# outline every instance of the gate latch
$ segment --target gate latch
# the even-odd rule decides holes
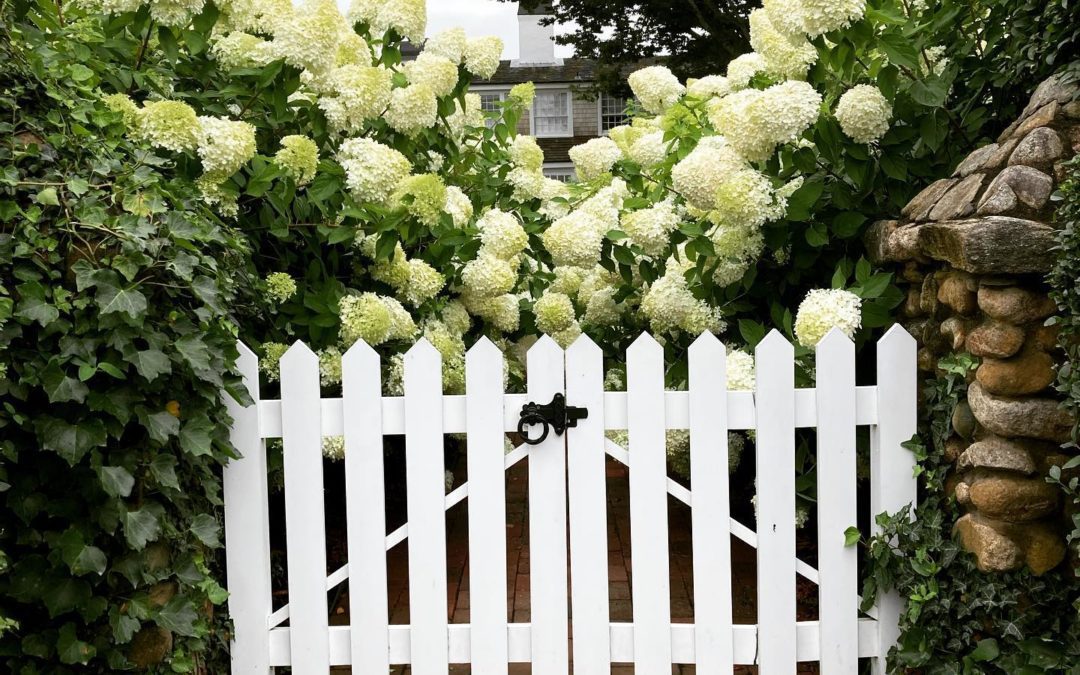
[[[556,435],[562,435],[568,427],[576,427],[578,419],[584,419],[588,417],[588,409],[565,405],[565,396],[561,393],[556,393],[549,404],[538,404],[534,402],[530,402],[523,406],[517,430],[526,444],[537,445],[541,443],[547,438],[550,428],[554,428]],[[529,437],[525,427],[541,423],[544,427],[539,437],[534,439]]]

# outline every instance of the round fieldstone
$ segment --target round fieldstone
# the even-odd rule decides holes
[[[1022,136],[1037,128],[1046,126],[1052,123],[1061,109],[1061,105],[1055,99],[1039,108],[1022,120],[1015,132],[1017,136]]]
[[[1008,359],[985,358],[976,372],[976,379],[990,394],[1009,396],[1019,396],[1035,394],[1045,389],[1053,383],[1056,377],[1053,360],[1049,354],[1029,344],[1018,355]]]
[[[1056,312],[1056,305],[1046,294],[1017,287],[990,287],[981,285],[977,294],[979,307],[990,318],[1018,325],[1044,319]]]
[[[943,321],[940,328],[942,334],[949,338],[952,350],[956,351],[961,349],[965,343],[968,334],[974,324],[974,320],[966,320],[960,317],[952,316]]]
[[[1021,546],[1025,556],[1025,562],[1035,575],[1041,575],[1055,568],[1064,560],[1066,553],[1066,547],[1060,532],[1051,522],[1025,523]]]
[[[992,469],[1010,471],[1026,475],[1033,475],[1037,469],[1036,463],[1027,449],[1021,442],[1014,441],[996,436],[989,436],[973,443],[960,455],[957,461],[957,470],[966,471],[973,469]]]
[[[991,321],[974,328],[967,336],[965,345],[969,352],[978,357],[1007,358],[1017,353],[1023,345],[1025,338],[1024,330],[1014,325],[996,321]]]
[[[1024,137],[1010,156],[1009,165],[1048,166],[1063,155],[1065,146],[1059,134],[1053,129],[1046,127],[1041,127],[1033,130]]]
[[[976,426],[976,419],[968,402],[962,400],[954,408],[951,419],[952,426],[955,432],[962,438],[971,440],[974,434]]]
[[[151,668],[158,664],[171,652],[173,645],[173,637],[171,632],[154,624],[146,624],[138,631],[132,639],[128,652],[128,658],[137,669],[146,670]]]
[[[1020,142],[1020,138],[1011,138],[1003,142],[999,142],[997,148],[991,156],[989,157],[984,165],[984,170],[996,169],[1005,166],[1012,153]]]
[[[944,447],[944,457],[949,462],[955,462],[964,452],[969,445],[968,440],[955,435],[949,437],[946,441]]]
[[[1020,165],[1008,167],[999,173],[990,184],[979,203],[978,210],[979,215],[997,215],[1012,211],[1022,205],[1033,211],[1038,211],[1045,206],[1053,189],[1053,179],[1045,173],[1031,166]]]
[[[975,418],[982,427],[997,435],[1010,438],[1021,437],[1063,442],[1069,439],[1073,422],[1071,415],[1056,400],[1045,398],[1013,398],[996,396],[987,392],[979,382],[973,382],[968,389],[968,402]]]
[[[970,274],[954,271],[946,274],[938,281],[937,300],[946,305],[962,316],[970,316],[978,310],[978,306],[976,293],[978,285],[974,277]]]
[[[975,554],[978,568],[985,572],[1001,572],[1019,569],[1024,563],[1024,555],[1020,545],[994,527],[978,514],[969,513],[960,518],[955,525],[955,530],[964,549]]]
[[[1024,522],[1034,520],[1052,514],[1058,509],[1060,489],[1041,478],[1027,478],[1010,475],[992,475],[978,478],[970,487],[970,502],[983,514],[991,518],[1013,522]]]
[[[957,167],[953,175],[960,177],[965,177],[983,168],[987,161],[997,150],[999,146],[997,143],[992,143],[976,150],[969,154]]]

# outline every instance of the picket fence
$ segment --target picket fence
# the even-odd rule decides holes
[[[423,339],[404,355],[404,397],[382,397],[379,355],[363,343],[352,347],[343,357],[343,398],[321,399],[317,356],[298,342],[281,359],[281,400],[260,400],[256,356],[241,344],[240,368],[255,405],[243,407],[231,401],[232,440],[244,457],[226,467],[224,484],[229,606],[235,625],[231,672],[264,674],[284,665],[299,675],[328,673],[330,666],[351,664],[353,673],[386,673],[393,664],[409,664],[417,675],[448,673],[449,664],[468,663],[481,675],[506,673],[511,662],[530,662],[536,675],[609,673],[612,663],[633,663],[638,674],[671,673],[672,664],[697,664],[697,673],[730,673],[734,664],[757,664],[764,675],[795,673],[797,661],[820,661],[823,673],[857,673],[859,658],[874,658],[874,672],[884,672],[884,655],[895,642],[901,601],[883,593],[868,616],[859,616],[857,548],[845,545],[845,529],[856,523],[856,426],[871,426],[871,512],[896,511],[916,498],[912,454],[901,446],[916,430],[915,341],[896,326],[877,343],[877,386],[856,386],[854,344],[835,329],[816,349],[817,388],[794,388],[793,347],[775,330],[757,346],[756,392],[726,390],[724,345],[705,334],[689,349],[689,391],[664,391],[664,348],[645,333],[627,351],[627,392],[605,391],[601,349],[584,336],[565,351],[544,336],[527,352],[528,394],[504,394],[502,353],[483,338],[466,355],[466,395],[443,395],[439,353]],[[632,624],[609,621],[605,455],[630,466]],[[531,623],[508,623],[504,471],[528,456]],[[795,544],[795,428],[817,428],[818,569],[797,559]],[[344,434],[348,565],[327,576],[321,437]],[[288,605],[272,609],[265,439],[284,438]],[[695,623],[670,622],[668,532],[668,495],[691,507]],[[445,511],[468,497],[470,624],[447,623]],[[728,430],[756,430],[757,532],[729,517],[727,442]],[[589,414],[575,427],[504,455],[505,432],[515,430],[525,402],[547,403],[557,392]],[[757,625],[732,624],[730,535],[757,547]],[[408,524],[388,534],[384,524],[383,437],[405,436]],[[386,551],[408,537],[410,626],[388,623]],[[691,490],[667,478],[665,429],[690,429]],[[443,434],[466,432],[468,482],[447,494],[444,487]],[[819,620],[796,621],[796,573],[819,584]],[[328,590],[349,579],[351,626],[328,626]],[[628,450],[604,438],[608,429],[628,429]]]

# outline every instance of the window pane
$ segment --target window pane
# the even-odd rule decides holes
[[[534,135],[552,135],[569,133],[569,92],[546,92],[542,91],[537,93],[534,103]]]
[[[616,97],[605,94],[601,94],[600,100],[601,112],[600,122],[601,124],[601,131],[605,132],[617,126],[627,123],[628,118],[624,111],[627,106],[627,99],[620,97]]]

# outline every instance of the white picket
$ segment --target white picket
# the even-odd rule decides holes
[[[816,346],[817,445],[819,606],[821,667],[824,673],[854,673],[858,671],[858,598],[857,547],[845,545],[845,529],[857,525],[855,390],[855,351],[853,342],[835,327]]]
[[[758,637],[761,675],[776,675],[796,672],[795,629],[796,616],[795,571],[794,365],[792,346],[778,331],[772,330],[756,347],[756,409],[757,521]]]
[[[664,348],[645,332],[627,349],[627,407],[628,413],[631,564],[635,670],[645,673],[658,673],[670,670],[671,658],[670,627],[670,603],[668,535],[666,434],[664,420]]]
[[[508,672],[507,622],[506,511],[504,465],[505,434],[502,429],[503,383],[503,354],[484,336],[466,354],[468,507],[470,620],[471,661],[476,671],[495,675]]]
[[[304,344],[298,341],[281,358],[280,365],[286,518],[287,564],[291,631],[292,669],[298,675],[314,675],[329,672],[328,603],[325,589],[326,553],[323,485],[320,390],[318,356]]]
[[[386,673],[389,669],[389,648],[385,510],[380,360],[374,349],[361,341],[352,346],[342,357],[342,372],[345,454],[344,463],[347,499],[346,509],[349,565],[351,573],[349,582],[352,662],[358,673]]]
[[[690,453],[695,632],[695,658],[701,672],[731,674],[733,667],[732,619],[730,532],[728,465],[726,355],[724,345],[710,333],[704,333],[690,346],[689,357]]]
[[[588,675],[610,673],[610,649],[606,487],[603,352],[590,338],[582,336],[566,350],[566,380],[567,404],[588,409],[588,416],[567,434],[568,471],[567,476],[569,494],[573,647],[574,672]]]
[[[877,343],[877,373],[878,420],[871,433],[871,516],[875,533],[881,530],[873,519],[882,512],[894,513],[916,501],[917,484],[914,477],[915,459],[912,453],[900,446],[916,434],[917,424],[916,400],[917,396],[916,341],[900,325],[895,325]],[[894,592],[882,592],[876,600],[877,620],[882,655],[874,660],[874,672],[880,674],[886,673],[885,653],[899,638],[899,618],[903,610],[903,599]]]
[[[238,675],[270,675],[269,636],[265,622],[272,611],[266,448],[259,431],[259,385],[257,356],[243,343],[238,343],[237,369],[254,404],[242,408],[231,396],[224,397],[232,423],[230,440],[241,457],[230,462],[223,470],[223,496],[229,507],[225,512],[226,567],[229,591],[229,608],[234,628],[234,637],[231,649],[232,672]]]
[[[560,675],[568,672],[567,552],[565,436],[558,436],[552,431],[544,442],[533,447],[530,453],[528,478],[531,639],[533,671],[545,675]],[[563,351],[550,337],[542,336],[529,350],[527,356],[528,399],[541,404],[549,403],[555,393],[565,393]]]
[[[448,672],[447,616],[448,612],[444,499],[445,491],[444,437],[442,431],[442,374],[440,353],[423,337],[404,356],[404,367],[407,517],[409,522],[409,591],[411,660],[413,671],[418,675],[442,675]]]

